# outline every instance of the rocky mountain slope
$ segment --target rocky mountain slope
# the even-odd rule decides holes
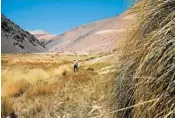
[[[83,25],[75,28],[62,34],[57,36],[58,37],[53,38],[53,40],[49,43],[46,46],[50,52],[72,53],[85,54],[91,52],[104,52],[111,51],[115,49],[118,41],[124,38],[126,28],[130,26],[135,20],[136,16],[135,15],[130,13],[128,11],[119,16],[114,17],[100,21],[88,24]]]
[[[1,45],[2,53],[28,53],[26,52],[33,53],[46,52],[47,50],[44,46],[43,47],[37,38],[36,38],[28,32],[24,30],[17,25],[15,23],[8,19],[2,14],[1,15]]]

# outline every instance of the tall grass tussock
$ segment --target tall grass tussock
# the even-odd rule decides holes
[[[134,26],[132,26],[130,31],[128,31],[129,34],[126,40],[122,42],[120,49],[120,58],[118,63],[115,89],[113,99],[114,104],[115,102],[115,110],[110,113],[114,113],[114,117],[119,118],[175,118],[175,0],[139,0],[132,9],[134,13],[136,13],[138,18]]]

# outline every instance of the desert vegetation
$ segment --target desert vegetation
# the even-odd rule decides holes
[[[138,18],[135,24],[130,29],[127,39],[120,43],[120,55],[118,63],[115,89],[114,92],[113,101],[116,107],[113,113],[115,113],[114,117],[121,118],[174,118],[175,116],[175,59],[175,9],[175,0],[139,0],[133,8],[133,12],[137,14]]]
[[[126,39],[120,40],[118,48],[114,50],[118,53],[114,54],[93,54],[80,56],[52,54],[2,54],[2,75],[1,79],[2,83],[2,103],[1,107],[2,111],[2,117],[15,116],[29,118],[43,118],[47,117],[60,118],[131,118],[175,118],[175,34],[175,0],[138,0],[130,11],[131,12],[137,15],[137,19],[133,25],[127,30]],[[79,72],[73,72],[72,65],[74,59],[79,59]]]
[[[114,78],[114,72],[107,71],[106,73],[102,73],[109,69],[105,67],[115,68],[112,62],[96,61],[97,58],[101,57],[102,59],[103,55],[87,56],[78,56],[66,55],[48,54],[3,54],[2,57],[2,97],[1,95],[2,103],[2,117],[5,117],[15,115],[18,117],[32,118],[40,118],[51,117],[55,118],[62,117],[68,118],[87,117],[103,116],[103,114],[109,111],[110,107],[107,99],[111,90],[110,89],[112,78]],[[73,66],[72,64],[74,59],[79,59],[79,72],[73,72]],[[106,54],[104,58],[109,58]],[[110,72],[110,78],[108,75]]]

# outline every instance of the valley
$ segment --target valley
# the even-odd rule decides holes
[[[36,27],[41,30],[28,31],[22,28],[4,15],[1,13],[1,65],[1,117],[4,118],[91,118],[175,118],[175,34],[175,11],[175,0],[140,0],[134,2],[132,7],[119,15],[86,24],[82,24],[56,35],[52,33],[42,30],[45,28]],[[75,12],[66,12],[72,16],[67,15],[64,20],[69,24],[71,20],[66,17],[75,18],[72,13],[81,13],[84,8]],[[54,11],[42,16],[44,17],[48,15],[57,19],[59,15],[65,15]],[[95,6],[94,13],[99,5],[114,5],[112,4],[100,4],[102,1],[96,3],[91,1]],[[55,22],[49,22],[54,28],[57,23],[62,27],[62,22],[57,22],[58,20],[52,20]],[[80,7],[75,7],[80,1],[75,4],[66,7],[74,7],[74,10]],[[89,18],[94,17],[91,8]],[[64,3],[56,1],[60,4],[49,3],[58,6]],[[48,5],[48,2],[42,1],[43,5]],[[84,14],[78,18],[86,18]],[[40,23],[39,20],[31,23]],[[70,25],[64,24],[65,28]],[[60,31],[61,27],[55,29]],[[59,12],[60,7],[56,7]],[[71,22],[76,23],[75,19]],[[81,5],[87,6],[81,2]],[[124,4],[120,3],[120,7]],[[59,21],[62,21],[60,16]],[[97,15],[103,15],[106,13]]]
[[[2,98],[2,115],[6,115],[8,116],[14,112],[18,117],[37,117],[35,118],[44,117],[68,117],[72,118],[83,117],[96,117],[109,116],[108,111],[109,113],[110,109],[108,97],[111,90],[110,86],[114,80],[115,71],[109,71],[115,69],[114,60],[104,61],[110,59],[115,55],[107,54],[98,54],[76,56],[74,55],[43,54],[3,54],[2,57]],[[79,63],[79,72],[73,72],[73,59],[77,59]]]

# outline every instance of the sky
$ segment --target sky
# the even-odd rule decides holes
[[[128,2],[125,1],[127,0],[2,0],[2,7],[1,11],[6,17],[10,19],[21,27],[25,30],[30,30],[28,31],[37,30],[41,30],[39,29],[55,34],[59,34],[83,24],[87,24],[96,21],[101,20],[118,15],[125,11],[128,7]]]

